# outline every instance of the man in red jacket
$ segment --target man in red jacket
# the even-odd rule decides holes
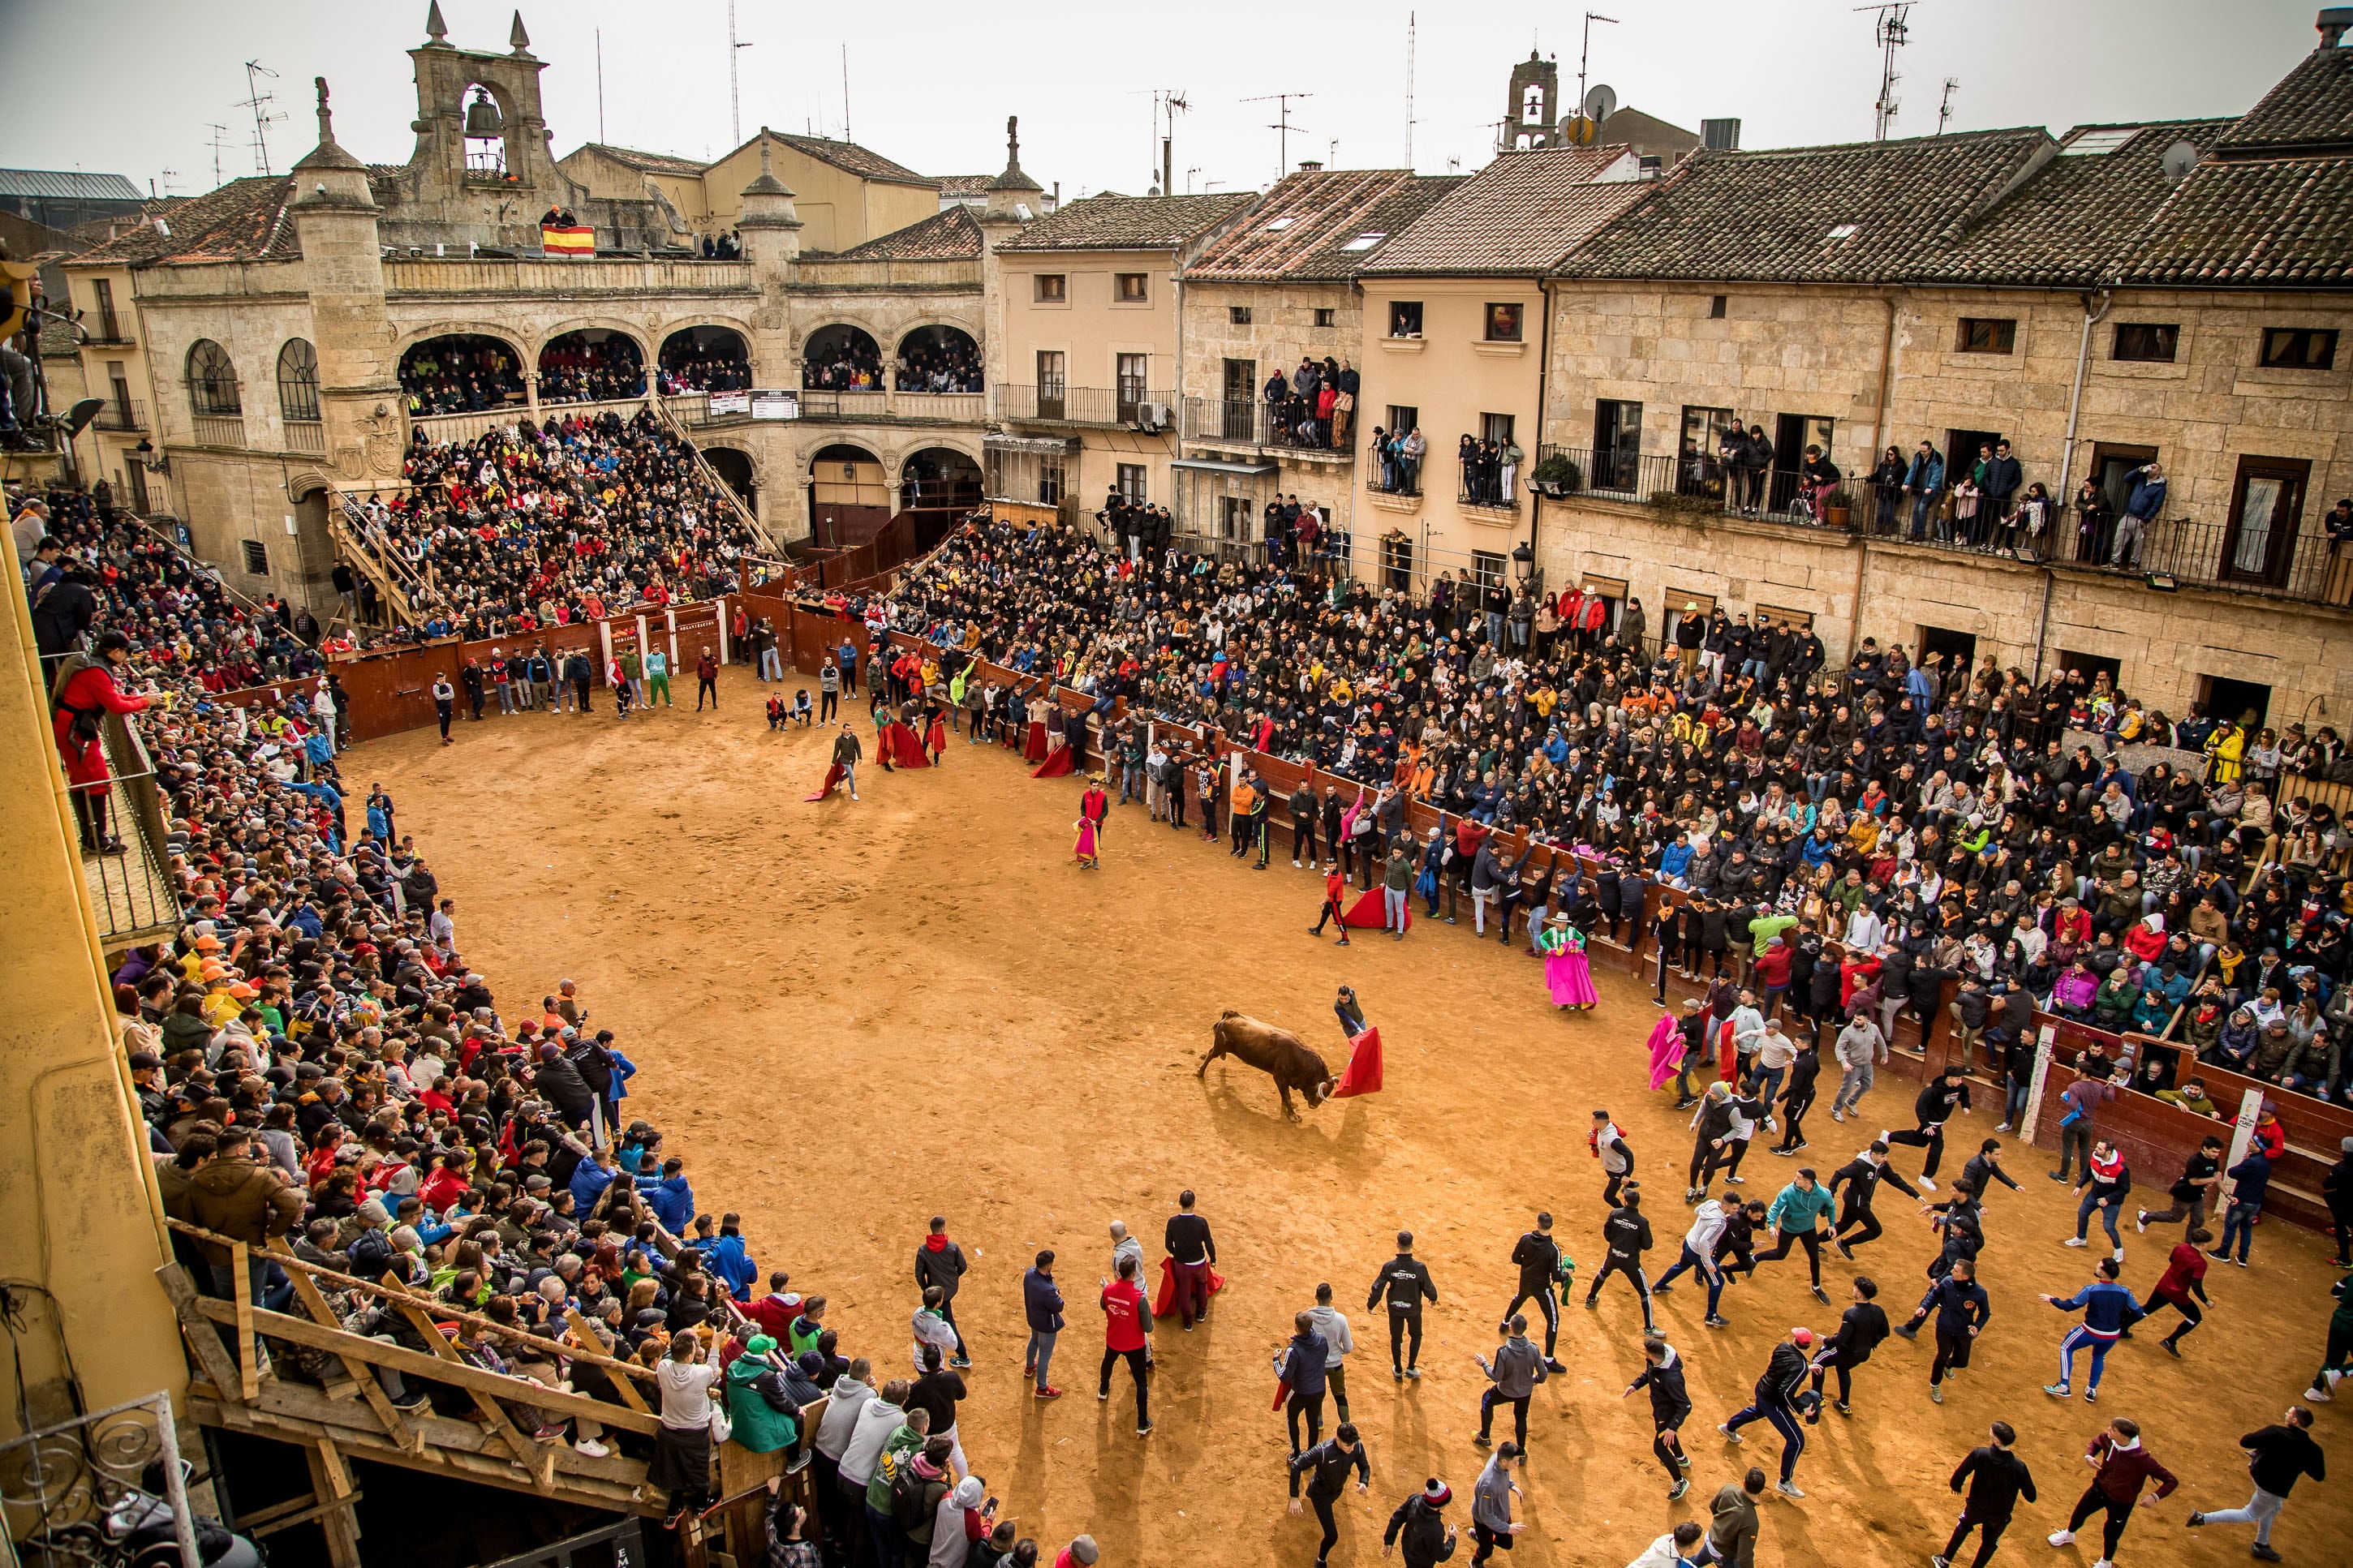
[[[1152,1325],[1151,1307],[1136,1281],[1137,1259],[1134,1255],[1119,1258],[1117,1280],[1104,1282],[1100,1300],[1106,1316],[1106,1346],[1101,1365],[1098,1399],[1109,1400],[1113,1366],[1124,1358],[1127,1363],[1134,1386],[1137,1407],[1137,1436],[1147,1436],[1154,1427],[1148,1414],[1148,1385],[1146,1380],[1146,1338]]]
[[[2095,1513],[2104,1514],[2102,1555],[2094,1568],[2114,1568],[2115,1552],[2134,1509],[2140,1500],[2145,1484],[2153,1478],[2158,1483],[2153,1500],[2162,1500],[2178,1488],[2178,1479],[2141,1446],[2137,1423],[2121,1416],[2094,1436],[2085,1453],[2085,1462],[2094,1469],[2094,1478],[2072,1511],[2068,1525],[2046,1538],[2053,1548],[2073,1544],[2076,1531]]]

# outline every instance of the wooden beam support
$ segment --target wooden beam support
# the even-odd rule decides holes
[[[422,1438],[402,1418],[365,1363],[347,1352],[338,1358],[353,1384],[353,1390],[327,1389],[330,1397],[348,1397],[352,1391],[363,1395],[388,1435],[400,1446],[411,1448],[421,1446]],[[311,1318],[322,1326],[341,1331],[341,1323],[313,1280],[301,1269],[288,1269],[296,1294]],[[281,1238],[272,1238],[271,1249],[285,1260],[293,1256]]]
[[[250,1288],[248,1247],[243,1241],[231,1243],[231,1271],[239,1367],[239,1385],[242,1398],[249,1402],[257,1396],[259,1384],[259,1348],[253,1324],[255,1307]]]
[[[237,1532],[250,1539],[259,1540],[290,1528],[317,1520],[326,1513],[345,1505],[332,1502],[320,1504],[314,1497],[307,1497],[299,1501],[277,1506],[297,1510],[286,1513],[274,1513],[259,1524],[250,1516],[239,1516]],[[355,1492],[347,1503],[354,1504],[361,1499],[362,1494]]]
[[[312,1483],[313,1497],[325,1500],[317,1517],[325,1536],[332,1568],[364,1568],[359,1547],[360,1531],[350,1499],[354,1493],[347,1468],[331,1443],[322,1440],[304,1448]]]
[[[567,1316],[572,1331],[570,1338],[578,1340],[583,1349],[594,1352],[598,1342],[587,1320],[575,1307],[568,1310]],[[621,1400],[632,1410],[649,1414],[649,1407],[636,1388],[633,1380],[626,1377],[608,1377],[608,1381]]]
[[[237,1365],[227,1351],[216,1328],[204,1315],[200,1304],[202,1299],[182,1266],[174,1260],[155,1269],[155,1277],[174,1308],[185,1338],[205,1378],[226,1395],[234,1399],[243,1393]]]

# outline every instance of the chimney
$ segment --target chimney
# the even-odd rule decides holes
[[[2320,10],[2316,23],[2320,36],[2320,48],[2327,49],[2338,47],[2346,33],[2353,28],[2353,7],[2337,6]]]
[[[1324,165],[1320,161],[1303,160],[1297,165],[1300,173],[1310,173],[1320,172]]]
[[[1741,121],[1738,118],[1705,119],[1702,121],[1702,142],[1704,148],[1711,151],[1738,151]]]

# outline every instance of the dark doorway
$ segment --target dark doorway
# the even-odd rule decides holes
[[[1942,655],[1945,669],[1966,678],[1975,658],[1977,640],[1975,635],[1944,627],[1921,625],[1917,628],[1917,650],[1923,663],[1929,655]]]
[[[1805,461],[1805,447],[1817,445],[1826,457],[1833,451],[1834,420],[1822,417],[1781,413],[1777,419],[1771,470],[1770,510],[1778,512],[1788,510],[1797,498],[1799,474]]]
[[[2207,715],[2246,725],[2251,732],[2266,723],[2273,689],[2268,685],[2202,674],[2199,681],[2199,696]]]
[[[1593,436],[1591,488],[1600,490],[1630,491],[1637,488],[1641,457],[1642,405],[1637,401],[1597,400]]]
[[[2121,517],[2134,488],[2130,477],[2133,470],[2159,458],[2158,449],[2154,447],[2094,443],[2088,476],[2099,486],[2111,517]]]
[[[2078,671],[2088,687],[2101,672],[2107,675],[2113,687],[2121,689],[2120,661],[2116,658],[2063,649],[2058,652],[2056,663],[2059,669]]]
[[[2240,458],[2221,561],[2221,575],[2229,580],[2282,586],[2294,556],[2311,464],[2302,459],[2243,456]]]
[[[704,448],[702,454],[706,461],[747,509],[754,508],[754,485],[750,459],[746,454],[732,448],[713,447]]]
[[[1980,447],[1994,449],[2005,437],[2000,431],[1949,429],[1947,433],[1946,465],[1946,483],[1948,488],[1957,484],[1965,476],[1972,477],[1980,457]]]
[[[1257,395],[1254,360],[1229,358],[1222,362],[1222,405],[1219,427],[1223,439],[1247,441],[1252,439]]]

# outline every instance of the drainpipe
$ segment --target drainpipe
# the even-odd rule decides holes
[[[2034,658],[2033,681],[2038,687],[2042,680],[2051,605],[2055,582],[2055,573],[2046,566],[2042,573],[2045,578]]]
[[[1870,454],[1874,468],[1881,450],[1887,443],[1886,421],[1894,378],[1894,359],[1895,352],[1901,289],[1884,292],[1883,299],[1886,310],[1886,321],[1874,413],[1874,434]]]
[[[1540,359],[1538,370],[1536,440],[1540,458],[1546,425],[1546,402],[1548,388],[1549,342],[1551,318],[1551,298],[1547,280],[1539,278],[1540,306],[1543,315],[1540,329]],[[1529,544],[1532,574],[1541,573],[1542,569],[1537,545],[1543,497],[1524,474],[1521,483],[1531,498],[1531,517]],[[1535,464],[1530,461],[1526,472],[1532,474]]]
[[[2070,495],[2071,473],[2092,329],[2106,313],[2113,300],[2112,290],[2104,289],[2099,292],[2097,309],[2094,310],[2093,298],[2088,292],[2082,297],[2084,315],[2071,395],[2069,413],[2061,468],[2053,497],[2054,505],[2064,506]],[[2037,676],[2040,679],[2041,646],[2038,639]]]

